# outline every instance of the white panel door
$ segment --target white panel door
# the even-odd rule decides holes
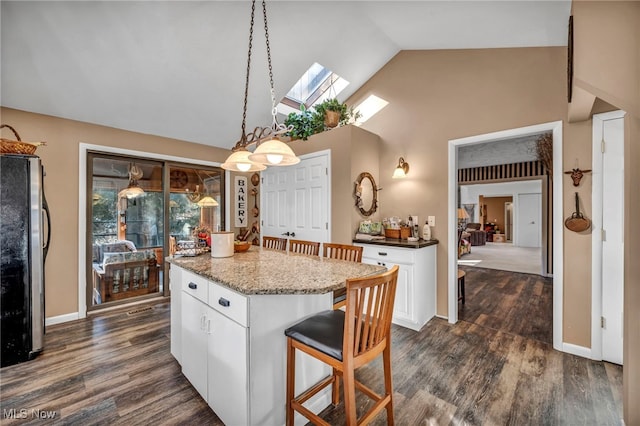
[[[529,194],[518,194],[518,203],[516,213],[517,219],[516,224],[517,228],[516,241],[516,246],[527,247],[540,247],[541,243],[541,194],[537,193]]]
[[[603,138],[606,147],[602,159],[602,227],[603,231],[602,254],[602,315],[604,319],[602,333],[602,356],[603,360],[619,364],[623,364],[623,302],[624,274],[624,177],[624,123],[623,118],[612,120],[603,121]]]
[[[329,241],[330,237],[328,226],[330,205],[328,167],[329,153],[321,153],[316,155],[312,154],[304,158],[297,165],[285,167],[271,167],[262,172],[263,189],[262,203],[264,214],[262,221],[262,236],[289,236],[296,239],[324,242]]]

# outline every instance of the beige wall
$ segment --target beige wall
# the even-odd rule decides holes
[[[382,217],[396,215],[403,217],[418,214],[422,223],[428,215],[436,215],[436,225],[433,229],[434,238],[441,240],[437,250],[437,314],[447,316],[447,270],[448,254],[447,237],[448,163],[448,141],[452,139],[566,119],[566,48],[529,48],[523,49],[448,50],[432,51],[404,51],[399,53],[375,75],[348,101],[355,105],[372,93],[388,101],[389,105],[362,126],[381,137],[380,174],[380,213]],[[391,176],[400,155],[412,166],[408,176],[405,180],[392,180]],[[570,343],[588,345],[589,327],[583,323],[574,325],[582,330],[578,336],[568,336]],[[575,284],[583,287],[575,298],[579,301],[572,309],[584,311],[590,309],[581,294],[589,292],[588,281]],[[573,277],[564,277],[572,284]]]
[[[349,125],[311,136],[308,141],[294,141],[290,145],[297,155],[301,155],[327,149],[331,149],[331,167],[332,171],[331,180],[331,221],[332,225],[331,236],[332,242],[346,244],[350,244],[360,221],[365,219],[380,220],[379,212],[367,218],[361,215],[355,206],[354,189],[354,184],[359,174],[364,171],[371,173],[380,188],[380,180],[378,168],[379,146],[379,137],[358,127]]]
[[[1,108],[2,123],[12,125],[18,132],[24,141],[46,141],[48,146],[39,148],[37,153],[42,159],[46,173],[44,185],[51,215],[52,227],[51,244],[46,264],[46,318],[78,312],[78,238],[79,144],[83,143],[108,146],[186,158],[201,159],[207,161],[224,161],[229,151],[181,141],[142,134],[10,109]],[[3,129],[3,137],[14,138],[10,132],[5,134]]]
[[[594,108],[598,108],[605,102],[628,113],[625,118],[625,236],[640,236],[640,223],[635,219],[640,208],[640,195],[637,189],[640,178],[640,26],[640,2],[624,1],[573,1],[572,12],[574,19],[574,89],[582,90],[597,98]],[[624,301],[623,398],[624,421],[628,425],[640,425],[640,318],[640,263],[636,261],[640,248],[638,238],[625,238],[625,278]],[[589,140],[588,131],[584,129],[584,137]],[[590,119],[584,125],[590,128]]]

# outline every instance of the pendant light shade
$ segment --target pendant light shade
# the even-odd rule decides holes
[[[118,195],[121,198],[125,197],[129,199],[132,199],[144,194],[144,190],[139,186],[136,180],[130,179],[128,187],[120,191]]]
[[[219,204],[215,199],[208,195],[207,195],[197,202],[198,206],[203,207],[215,207],[219,205]]]
[[[226,160],[221,166],[225,170],[241,172],[253,172],[265,170],[266,166],[260,163],[252,161],[249,157],[250,153],[247,149],[242,148],[234,151]]]
[[[283,142],[277,139],[272,139],[261,143],[252,154],[249,154],[248,158],[252,161],[272,166],[287,166],[296,164],[300,162],[300,160],[289,146]]]

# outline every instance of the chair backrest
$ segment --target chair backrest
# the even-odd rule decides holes
[[[350,245],[330,243],[323,243],[323,257],[356,262],[362,262],[362,257],[363,247]]]
[[[295,240],[291,239],[289,242],[289,252],[310,255],[315,256],[319,255],[320,242],[316,242],[301,240]]]
[[[266,248],[284,251],[286,251],[286,249],[287,239],[285,238],[273,237],[263,236],[263,247]]]
[[[367,362],[383,350],[388,344],[390,334],[399,265],[394,265],[392,269],[378,275],[362,278],[350,279],[346,280],[347,295],[343,344],[343,358],[352,357],[354,361],[354,369]]]

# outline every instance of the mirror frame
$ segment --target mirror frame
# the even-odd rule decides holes
[[[378,189],[374,178],[369,172],[363,172],[359,174],[355,184],[354,194],[356,199],[355,205],[359,210],[361,214],[365,216],[369,216],[376,212],[378,203],[377,199],[377,195]],[[372,198],[371,207],[366,211],[362,206],[362,188],[361,183],[366,177],[371,181],[372,187]]]

